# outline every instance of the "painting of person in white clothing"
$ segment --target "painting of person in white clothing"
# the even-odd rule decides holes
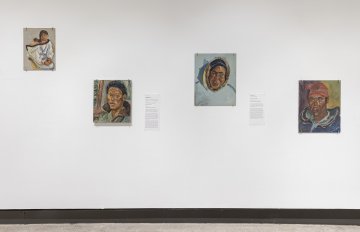
[[[236,54],[195,54],[195,106],[236,106]]]
[[[25,53],[24,58],[24,71],[35,70],[55,70],[55,29],[45,29],[25,28],[24,31]],[[34,33],[38,33],[38,37],[34,37]]]

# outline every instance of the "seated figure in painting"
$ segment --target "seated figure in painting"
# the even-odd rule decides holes
[[[45,30],[41,30],[39,34],[39,38],[34,38],[30,45],[26,45],[26,47],[27,55],[30,61],[32,61],[32,62],[34,69],[46,70],[50,70],[54,69],[54,65],[53,61],[54,55],[54,50],[53,45],[49,38],[48,32]]]
[[[209,63],[203,66],[199,73],[201,78],[196,82],[195,87],[195,105],[199,106],[212,105],[235,105],[235,99],[236,97],[235,88],[228,83],[230,72],[230,68],[225,58],[217,57]]]
[[[112,122],[113,123],[130,123],[130,114],[131,108],[130,103],[126,101],[127,94],[127,90],[125,85],[120,81],[110,81],[106,87],[106,96],[107,102],[102,107],[103,111],[98,118],[97,122],[104,123]]]
[[[315,82],[305,87],[308,91],[307,100],[309,105],[303,109],[300,113],[299,118],[299,132],[325,132],[340,133],[340,108],[336,107],[332,109],[327,109],[327,104],[329,100],[329,96],[327,87],[323,83],[319,82]]]

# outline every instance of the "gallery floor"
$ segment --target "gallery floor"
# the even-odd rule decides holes
[[[130,224],[124,223],[126,224],[56,224],[34,225],[0,225],[0,232],[71,232],[139,232],[213,232],[217,231],[226,232],[275,232],[343,232],[351,232],[360,231],[360,226],[349,226],[327,225],[316,225],[272,224]]]

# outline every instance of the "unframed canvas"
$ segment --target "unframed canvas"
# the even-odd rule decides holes
[[[23,28],[24,42],[24,71],[39,71],[43,70],[48,71],[54,71],[56,66],[55,51],[55,28]]]
[[[218,54],[195,54],[195,106],[236,106],[236,54],[231,53],[227,54]]]
[[[122,125],[131,125],[131,108],[132,86],[130,80],[94,80],[94,96],[93,103],[94,107],[93,112],[93,122],[99,125],[103,124],[107,125],[111,124]]]
[[[340,133],[341,129],[340,124],[340,111],[341,85],[339,80],[319,80],[315,81],[299,81],[299,112],[298,125],[299,133]]]

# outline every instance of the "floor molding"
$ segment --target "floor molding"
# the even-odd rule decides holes
[[[0,224],[32,224],[65,223],[265,223],[288,224],[313,224],[336,225],[360,225],[360,210],[356,209],[267,209],[251,208],[247,209],[243,208],[144,208],[146,209],[137,208],[135,209],[37,209],[15,210],[0,210]]]

